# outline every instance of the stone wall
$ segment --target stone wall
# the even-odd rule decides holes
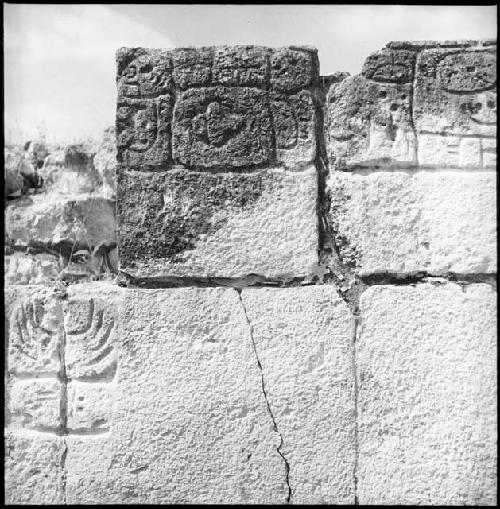
[[[34,194],[16,171],[5,174],[10,187],[6,210],[7,259],[5,297],[5,455],[6,501],[10,503],[79,504],[122,503],[411,504],[495,505],[497,496],[496,265],[496,41],[393,42],[367,58],[360,74],[321,76],[315,48],[214,47],[155,50],[122,47],[117,53],[117,132],[108,131],[99,148],[69,147],[48,157],[40,171],[44,183]]]

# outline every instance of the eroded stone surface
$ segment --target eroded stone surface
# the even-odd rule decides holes
[[[190,167],[202,168],[239,167],[256,166],[271,162],[272,138],[271,121],[265,91],[254,88],[232,87],[216,87],[191,89],[183,93],[177,98],[174,112],[173,131],[173,156],[175,161]]]
[[[241,295],[248,316],[257,355],[262,366],[263,382],[268,402],[282,440],[281,452],[290,465],[289,482],[292,492],[291,503],[354,504],[355,423],[354,404],[354,378],[352,350],[354,331],[354,319],[347,306],[332,286],[313,286],[309,287],[281,289],[244,289]]]
[[[67,303],[64,320],[66,339],[66,347],[65,354],[66,370],[68,377],[94,381],[111,379],[115,375],[117,359],[115,347],[116,337],[117,304],[113,292],[107,292],[105,296],[94,295],[84,296],[72,296]]]
[[[494,47],[458,49],[430,49],[420,52],[417,62],[414,96],[414,121],[419,139],[418,159],[421,165],[438,165],[477,167],[484,167],[482,138],[486,136],[490,145],[496,138],[497,105],[496,88],[496,46]]]
[[[286,496],[285,470],[283,462],[276,449],[280,441],[273,428],[261,387],[260,373],[249,335],[248,325],[237,292],[231,289],[184,289],[167,290],[125,290],[120,314],[119,349],[119,365],[112,390],[113,409],[108,432],[68,436],[67,476],[67,494],[69,503],[110,502],[163,503],[244,502],[283,503]]]
[[[63,460],[66,449],[63,438],[41,433],[20,433],[5,430],[5,503],[10,504],[64,504],[64,481]]]
[[[387,47],[369,56],[360,75],[347,78],[331,86],[327,98],[326,131],[327,149],[331,168],[343,170],[360,167],[374,168],[415,167],[492,168],[496,163],[496,157],[492,155],[496,150],[496,42],[485,43],[469,41],[425,42],[411,43],[389,43]]]
[[[315,168],[311,168],[303,172],[288,172],[281,170],[269,170],[253,173],[210,173],[179,171],[159,172],[122,172],[119,176],[119,190],[117,206],[120,268],[136,277],[189,276],[208,277],[212,276],[233,277],[256,274],[268,277],[297,277],[310,275],[317,261],[317,218],[316,214],[317,180]]]
[[[358,333],[357,348],[359,439],[358,481],[359,503],[367,504],[496,505],[497,470],[496,293],[491,287],[481,284],[460,288],[457,284],[436,285],[425,284],[409,287],[376,286],[367,290],[361,297],[361,328]]]
[[[43,244],[47,245],[65,242],[94,247],[105,242],[115,242],[115,221],[114,202],[95,195],[83,194],[76,194],[72,196],[64,196],[56,194],[49,195],[35,195],[18,200],[7,207],[5,217],[5,224],[6,232],[11,241],[18,245],[24,245]]]
[[[362,275],[387,272],[405,274],[421,271],[433,274],[449,272],[462,273],[489,273],[497,271],[496,234],[496,193],[495,174],[483,172],[477,173],[441,172],[429,173],[379,172],[365,175],[340,173],[330,174],[329,187],[332,201],[331,206],[332,225],[342,260]]]
[[[344,169],[352,167],[369,167],[412,166],[416,164],[416,142],[412,124],[411,111],[412,81],[415,55],[405,50],[391,50],[385,49],[370,56],[364,65],[362,75],[349,77],[332,85],[327,96],[327,107],[326,136],[331,167],[337,169]]]
[[[61,369],[61,346],[63,342],[62,315],[62,305],[50,290],[38,289],[32,290],[28,286],[24,294],[17,295],[19,287],[11,287],[13,299],[7,310],[9,324],[8,337],[8,368],[10,374],[34,377],[57,376]]]
[[[125,168],[138,170],[159,169],[165,170],[177,163],[193,169],[219,168],[230,169],[270,166],[280,163],[287,167],[312,163],[315,157],[316,106],[310,94],[319,84],[319,68],[316,49],[295,47],[274,49],[257,46],[179,48],[171,51],[136,48],[122,48],[117,52],[118,88],[117,119],[118,160]],[[287,119],[272,123],[275,113]],[[286,143],[274,142],[279,138],[286,138]]]
[[[40,284],[51,284],[60,279],[60,275],[63,268],[62,260],[53,254],[45,253],[29,254],[21,252],[16,252],[5,256],[5,283],[11,285],[21,284],[25,285]]]
[[[50,431],[55,432],[59,430],[61,425],[60,416],[61,382],[55,378],[54,379],[34,380],[19,380],[14,382],[9,389],[9,411],[10,415],[9,422],[10,426],[25,428],[42,431]]]

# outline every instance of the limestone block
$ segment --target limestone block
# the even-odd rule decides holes
[[[102,433],[109,430],[109,423],[112,413],[112,407],[113,401],[112,397],[113,389],[113,385],[106,383],[91,383],[72,381],[68,383],[67,392],[67,427],[71,435],[73,432],[84,433],[92,432],[95,433]]]
[[[288,168],[296,169],[305,165],[309,165],[314,161],[316,154],[316,118],[313,98],[310,92],[304,90],[294,95],[286,95],[271,92],[271,109],[275,130],[276,154],[277,160]]]
[[[331,86],[327,96],[327,107],[326,130],[327,149],[331,165],[336,169],[346,169],[358,167],[380,168],[414,166],[416,162],[416,141],[411,122],[411,104],[412,84],[406,82],[412,71],[409,67],[404,67],[405,59],[391,67],[387,61],[388,57],[381,58],[381,66],[376,68],[370,60],[365,65],[365,75],[349,77]]]
[[[66,449],[63,438],[47,433],[25,432],[14,432],[7,429],[4,434],[5,459],[4,463],[5,469],[5,503],[10,504],[64,504],[64,470],[63,466]]]
[[[483,165],[486,168],[492,168],[496,169],[497,161],[496,152],[497,154],[497,147],[496,138],[492,139],[482,138],[481,142]]]
[[[119,363],[113,384],[109,385],[113,408],[108,431],[98,433],[92,429],[83,435],[69,432],[66,464],[68,502],[73,503],[245,503],[284,503],[286,499],[285,465],[277,451],[279,436],[275,433],[261,385],[261,375],[251,341],[248,324],[237,292],[231,289],[212,288],[206,289],[184,288],[168,290],[123,290],[118,322],[120,329],[118,335]],[[88,383],[88,392],[99,385]],[[82,295],[82,289],[74,288],[75,295]],[[94,393],[93,402],[99,397]]]
[[[261,365],[263,386],[268,404],[281,438],[280,452],[289,463],[289,483],[291,490],[291,502],[297,504],[354,504],[355,433],[353,352],[354,322],[353,315],[332,286],[310,286],[299,288],[277,289],[244,289],[241,295],[248,317],[257,356]]]
[[[438,167],[446,165],[457,166],[483,167],[481,140],[485,138],[494,141],[496,136],[496,45],[491,47],[446,49],[442,48],[427,49],[418,54],[414,95],[414,122],[419,140],[418,160],[420,164],[432,164]],[[459,157],[460,150],[450,150],[448,140],[438,140],[442,137],[450,137],[460,143],[470,144],[474,141],[477,146],[471,148],[473,157],[464,164],[463,157]],[[425,143],[420,142],[422,138],[426,139]],[[437,138],[433,143],[431,138]]]
[[[496,193],[495,174],[487,172],[466,173],[444,172],[422,172],[410,174],[402,172],[378,172],[365,175],[360,174],[332,173],[329,182],[331,197],[331,216],[335,238],[343,262],[355,269],[358,274],[389,273],[406,274],[423,271],[433,274],[450,272],[459,273],[489,273],[497,271],[496,232]]]
[[[62,242],[70,242],[79,245],[94,247],[105,242],[115,242],[115,221],[114,202],[92,194],[61,195],[52,193],[45,195],[34,195],[15,201],[7,206],[5,214],[5,223],[6,233],[16,245],[56,244]]]
[[[173,116],[173,156],[175,161],[188,167],[209,168],[252,166],[269,163],[272,149],[272,133],[270,116],[265,91],[254,88],[242,87],[218,87],[189,89],[177,98]]]
[[[46,290],[36,291],[13,298],[7,310],[8,320],[8,369],[10,374],[28,376],[33,378],[51,376],[57,376],[61,370],[61,350],[63,342],[63,313],[61,303]],[[20,287],[12,287],[11,292],[15,295]]]
[[[443,285],[420,284],[415,286],[373,286],[361,296],[361,327],[358,331],[357,352],[359,440],[358,481],[359,504],[376,505],[495,505],[497,496],[497,405],[496,293],[489,285],[479,284],[463,287],[450,283]]]
[[[57,379],[52,379],[32,380],[19,380],[14,382],[10,388],[9,393],[9,421],[10,426],[18,428],[23,427],[35,430],[55,432],[59,430],[61,425],[60,414],[61,382]]]
[[[116,125],[117,147],[117,159],[130,167],[147,167],[165,164],[171,160],[171,119],[173,95],[172,68],[170,53],[160,50],[147,50],[140,48],[120,48],[117,53],[117,81],[118,91]]]
[[[275,91],[280,92],[294,93],[310,87],[315,84],[319,77],[319,63],[317,57],[317,50],[313,48],[301,47],[291,47],[287,48],[282,48],[272,51],[270,58],[270,85]]]
[[[71,294],[66,306],[64,320],[66,339],[65,359],[66,365],[66,371],[69,377],[95,382],[110,380],[114,377],[117,365],[116,338],[117,302],[117,288],[112,286],[105,291],[101,289],[102,295],[80,295]]]
[[[125,170],[166,170],[181,164],[191,169],[237,169],[266,166],[271,167],[279,163],[286,167],[301,166],[314,162],[316,142],[316,106],[313,92],[319,85],[319,68],[316,49],[294,47],[273,49],[257,46],[179,48],[171,51],[136,48],[121,48],[117,54],[118,101],[117,106],[117,160]],[[273,114],[281,117],[273,123]]]
[[[174,67],[173,74],[173,78],[176,85],[182,90],[192,87],[206,86],[210,84],[211,79],[213,56],[213,48],[209,47],[203,47],[199,48],[178,48],[172,51],[172,59]]]
[[[231,47],[223,46],[214,48],[214,56],[212,74],[212,83],[227,86],[260,87],[266,88],[267,83],[268,55],[269,49],[258,46],[235,46]]]
[[[317,218],[316,214],[317,184],[316,169],[310,168],[302,172],[290,172],[278,169],[249,173],[210,173],[190,171],[144,172],[132,172],[124,171],[119,174],[117,207],[120,269],[136,277],[192,276],[205,277],[237,277],[254,273],[265,277],[288,278],[310,275],[317,261]]]

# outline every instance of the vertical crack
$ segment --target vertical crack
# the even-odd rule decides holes
[[[249,329],[249,334],[255,356],[261,375],[261,387],[269,414],[273,424],[273,428],[280,438],[280,443],[276,450],[278,454],[283,460],[285,468],[285,478],[288,489],[287,500],[287,504],[291,504],[292,492],[290,481],[290,465],[282,450],[284,444],[282,435],[279,431],[276,421],[269,402],[265,385],[264,375],[262,365],[258,356],[253,333],[253,327],[249,319],[246,308],[242,299],[241,293],[241,289],[236,289],[240,300]]]
[[[419,54],[417,51],[415,54],[415,59],[413,65],[413,78],[412,85],[409,91],[409,109],[410,125],[413,132],[414,139],[413,152],[413,163],[415,166],[419,166],[418,155],[418,138],[414,120],[414,99],[416,87],[417,77],[417,63]]]
[[[62,323],[61,327],[62,331],[61,336],[61,341],[59,347],[59,353],[60,367],[59,378],[61,383],[60,402],[60,426],[58,434],[61,435],[64,447],[60,461],[60,467],[62,471],[62,482],[63,504],[67,504],[67,492],[66,494],[67,478],[66,461],[68,450],[68,445],[65,437],[68,435],[67,422],[68,392],[68,378],[66,370],[66,362],[65,358],[66,344],[66,332],[64,326],[64,304],[61,302],[61,319]]]
[[[359,435],[358,412],[358,389],[357,368],[356,349],[358,329],[360,325],[360,319],[359,315],[355,315],[354,320],[354,325],[352,349],[352,365],[354,380],[354,446],[355,450],[353,474],[354,480],[354,505],[359,505],[358,486],[358,472],[359,450]]]

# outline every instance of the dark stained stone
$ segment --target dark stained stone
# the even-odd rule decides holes
[[[173,130],[173,153],[174,161],[193,168],[205,168],[244,167],[260,165],[270,162],[272,152],[272,129],[265,91],[253,88],[212,87],[192,89],[181,94],[177,99],[174,111]]]

